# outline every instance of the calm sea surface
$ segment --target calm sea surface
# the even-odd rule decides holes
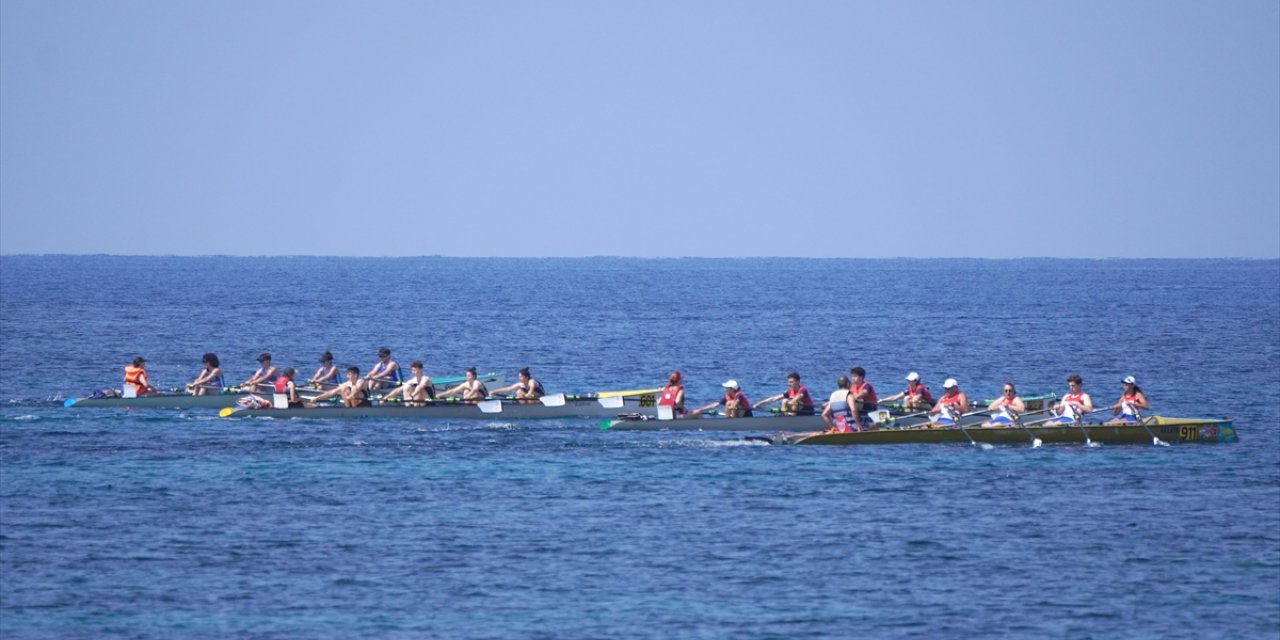
[[[195,637],[736,638],[863,637],[1275,638],[1280,635],[1280,261],[415,259],[30,257],[0,256],[0,636],[7,638]],[[1113,401],[1123,375],[1136,375],[1158,414],[1236,418],[1239,444],[1112,447],[778,447],[745,442],[740,433],[601,433],[595,422],[223,420],[212,410],[165,411],[65,409],[61,400],[120,383],[122,365],[142,354],[158,387],[178,386],[195,377],[204,351],[217,352],[232,382],[246,378],[261,350],[309,375],[323,350],[365,369],[385,344],[403,364],[420,358],[431,375],[457,374],[468,365],[507,373],[528,365],[552,392],[656,387],[672,368],[684,371],[691,403],[712,401],[721,381],[735,377],[752,399],[779,392],[793,369],[823,398],[849,366],[862,365],[881,394],[896,392],[908,370],[918,370],[935,391],[951,376],[973,397],[992,397],[1007,379],[1024,393],[1062,392],[1064,376],[1078,371],[1097,400]]]

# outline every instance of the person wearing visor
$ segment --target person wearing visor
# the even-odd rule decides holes
[[[882,399],[881,403],[888,403],[901,400],[903,411],[909,413],[929,410],[933,406],[935,401],[927,387],[920,380],[918,372],[911,372],[906,376],[907,386],[904,391]]]
[[[947,378],[943,385],[944,393],[935,404],[929,415],[931,427],[957,427],[962,416],[969,411],[969,405],[967,397],[960,389],[957,382],[954,378]]]
[[[693,411],[690,417],[697,417],[708,411],[720,406],[725,406],[723,413],[727,418],[752,417],[752,405],[740,388],[736,380],[729,380],[721,384],[724,390],[724,395],[719,401],[708,404]]]
[[[1113,417],[1107,424],[1135,424],[1141,421],[1141,412],[1149,409],[1148,401],[1143,391],[1137,386],[1135,377],[1130,375],[1122,379],[1123,390],[1120,399],[1112,405]]]

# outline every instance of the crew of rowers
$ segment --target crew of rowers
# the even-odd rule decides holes
[[[490,397],[514,392],[514,400],[533,403],[546,393],[541,383],[532,377],[528,368],[519,370],[516,383],[491,391],[478,379],[475,367],[468,368],[462,382],[438,393],[419,360],[411,363],[409,377],[402,379],[401,370],[387,347],[380,347],[377,361],[363,377],[358,366],[347,367],[343,382],[328,350],[320,357],[320,366],[305,385],[322,393],[304,399],[299,393],[293,367],[277,371],[268,352],[258,356],[259,368],[237,388],[243,392],[270,391],[285,396],[290,406],[311,406],[334,397],[350,408],[370,404],[376,391],[382,393],[381,402],[393,401],[397,396],[405,406],[422,406],[430,402],[455,396],[466,402],[479,402]],[[908,374],[904,391],[879,399],[863,368],[856,366],[836,380],[836,389],[822,405],[820,414],[829,429],[841,432],[871,428],[881,403],[900,402],[901,411],[910,415],[926,415],[929,427],[957,427],[962,417],[982,413],[991,417],[982,426],[1017,426],[1027,411],[1012,382],[1004,382],[1001,395],[984,409],[971,412],[970,402],[953,377],[943,381],[943,394],[936,400],[915,371]],[[696,418],[718,409],[728,418],[746,417],[767,404],[779,401],[781,413],[788,415],[812,415],[818,412],[812,396],[795,372],[788,373],[786,389],[752,405],[736,380],[722,382],[723,397],[686,413],[682,373],[674,370],[658,395],[658,407],[669,407],[673,418]],[[1038,423],[1077,424],[1086,415],[1110,408],[1114,417],[1107,424],[1129,424],[1141,421],[1141,412],[1150,409],[1146,397],[1131,375],[1122,379],[1122,396],[1110,406],[1096,410],[1079,374],[1067,377],[1068,392],[1047,411],[1052,415]],[[206,352],[201,373],[185,388],[193,395],[224,392],[224,380],[217,355]],[[125,386],[139,396],[158,393],[148,382],[144,359],[137,356],[125,370]],[[267,400],[251,394],[241,401],[249,406],[272,406]]]
[[[836,379],[836,388],[822,406],[820,415],[830,431],[845,432],[874,428],[875,421],[872,417],[883,403],[899,402],[903,414],[927,416],[926,426],[937,428],[956,427],[963,417],[980,414],[989,415],[982,427],[1005,427],[1022,425],[1021,418],[1029,413],[1012,382],[1003,383],[1001,396],[990,402],[986,408],[973,411],[968,398],[953,377],[943,382],[943,394],[935,400],[917,372],[909,372],[904,391],[884,398],[878,398],[862,367],[853,367],[847,376],[842,375]],[[683,378],[680,371],[673,371],[659,394],[658,407],[669,407],[674,418],[696,418],[719,408],[726,418],[749,417],[757,409],[774,402],[780,402],[780,412],[785,415],[814,415],[818,410],[808,389],[801,384],[799,373],[788,373],[786,390],[752,405],[736,380],[729,380],[721,384],[724,390],[721,400],[685,412]],[[1111,406],[1095,410],[1091,397],[1082,390],[1083,381],[1079,375],[1073,374],[1067,378],[1068,392],[1049,409],[1032,413],[1048,412],[1051,416],[1036,423],[1047,424],[1078,424],[1085,415],[1110,408],[1113,416],[1107,424],[1132,424],[1141,421],[1141,413],[1149,408],[1148,401],[1133,376],[1124,377],[1122,396]]]
[[[254,394],[258,392],[271,392],[285,396],[289,407],[314,407],[317,403],[333,398],[339,399],[345,407],[370,405],[376,393],[381,393],[380,401],[386,403],[398,398],[406,406],[422,406],[430,402],[456,396],[466,402],[477,402],[503,394],[512,394],[513,399],[522,402],[535,402],[546,393],[543,386],[526,367],[517,372],[517,383],[490,391],[479,379],[475,367],[466,369],[463,381],[453,387],[437,392],[430,378],[424,374],[423,362],[414,360],[410,365],[410,375],[402,380],[401,367],[392,357],[389,347],[380,347],[377,361],[363,377],[358,366],[350,366],[345,369],[345,379],[340,381],[339,367],[335,365],[333,355],[327,351],[322,354],[319,368],[305,384],[306,388],[323,392],[305,398],[300,395],[294,367],[278,370],[272,363],[271,354],[264,352],[257,359],[259,366],[250,377],[236,386],[235,390],[251,394],[239,401],[242,405],[256,408],[273,406],[271,402]],[[193,395],[217,394],[227,390],[218,355],[206,352],[202,358],[203,368],[197,377],[184,388]],[[149,384],[145,367],[145,359],[137,356],[125,370],[124,386],[138,396],[159,394],[159,390]]]

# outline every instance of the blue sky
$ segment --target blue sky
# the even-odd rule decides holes
[[[1280,4],[1272,0],[1112,2],[738,2],[255,2],[5,0],[0,5],[0,253],[62,253],[279,255],[985,257],[1280,257]]]

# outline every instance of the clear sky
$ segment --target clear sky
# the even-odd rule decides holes
[[[58,253],[283,255],[985,257],[1280,257],[1280,4],[1274,0],[1180,1],[596,1],[133,1],[3,0],[0,4],[0,253]]]

